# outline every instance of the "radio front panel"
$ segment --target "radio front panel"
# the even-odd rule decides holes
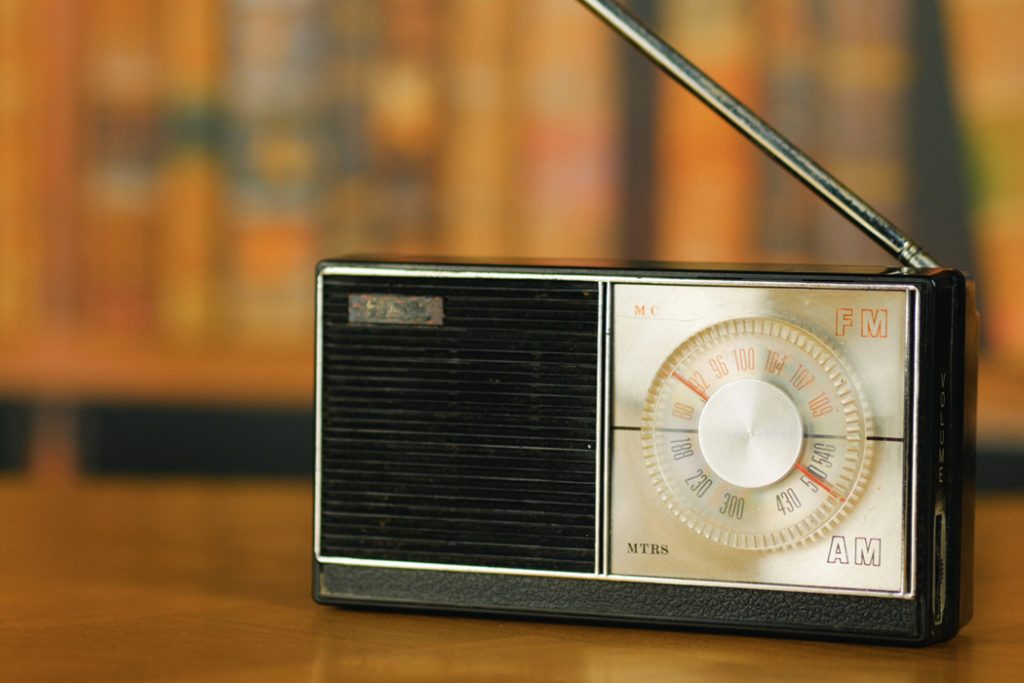
[[[622,284],[613,287],[614,335],[609,567],[615,576],[633,576],[901,596],[913,594],[913,577],[907,570],[912,545],[912,433],[906,431],[912,362],[913,292],[907,289],[817,288]]]
[[[722,284],[641,284],[521,280],[409,279],[390,282],[331,277],[323,285],[323,373],[331,385],[321,398],[321,488],[330,501],[321,505],[320,557],[501,570],[537,570],[640,578],[909,595],[910,510],[907,417],[912,303],[908,289],[784,288]],[[600,433],[598,385],[607,366],[612,412],[606,439]],[[729,470],[731,454],[745,454],[758,481],[747,485]],[[437,307],[434,320],[410,318],[400,307]],[[601,311],[608,308],[611,343],[598,348]],[[733,433],[748,428],[761,430],[748,437]],[[774,443],[788,428],[790,443]]]

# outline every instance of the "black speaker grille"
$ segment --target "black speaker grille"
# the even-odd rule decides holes
[[[547,570],[593,572],[595,559],[595,447],[597,375],[598,291],[594,283],[528,280],[324,276],[322,330],[321,554],[331,556]],[[443,325],[348,324],[349,294],[443,297]]]

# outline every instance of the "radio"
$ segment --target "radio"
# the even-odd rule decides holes
[[[680,264],[478,264],[357,259],[324,261],[317,272],[315,531],[314,596],[322,603],[565,618],[823,638],[921,644],[951,638],[971,617],[975,386],[977,321],[971,280],[956,270],[940,268],[911,241],[615,3],[604,0],[582,1],[901,260],[899,268],[721,267]]]

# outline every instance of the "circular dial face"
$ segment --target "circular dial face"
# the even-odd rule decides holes
[[[785,548],[823,535],[857,502],[869,470],[868,411],[855,380],[839,356],[826,343],[803,328],[784,321],[766,318],[739,318],[718,323],[688,338],[666,359],[650,385],[643,413],[641,432],[644,453],[655,487],[674,515],[699,534],[718,543],[739,549],[766,550]]]

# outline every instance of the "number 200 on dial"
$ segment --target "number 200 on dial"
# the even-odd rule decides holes
[[[641,436],[647,466],[657,491],[675,516],[707,539],[733,548],[757,550],[781,549],[817,538],[837,523],[861,495],[870,465],[868,433],[870,419],[854,378],[838,355],[820,338],[790,322],[767,318],[742,318],[724,321],[700,331],[682,343],[664,362],[650,385],[643,413]]]

